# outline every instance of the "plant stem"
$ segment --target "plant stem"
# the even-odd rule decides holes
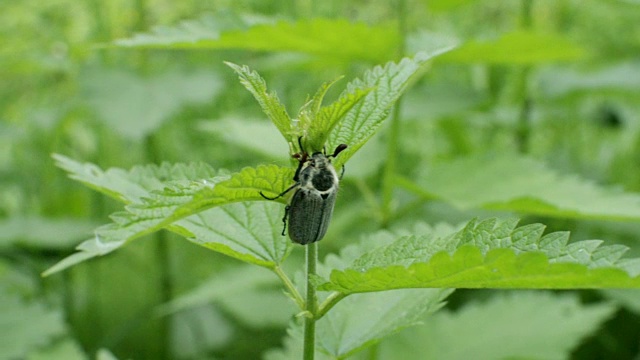
[[[316,314],[318,306],[317,303],[317,297],[315,288],[311,283],[311,278],[316,274],[317,256],[317,243],[313,243],[306,246],[306,298],[305,309],[307,313],[304,323],[304,339],[303,360],[313,360],[315,353],[315,330]]]
[[[283,270],[277,265],[273,270],[276,274],[283,282],[285,286],[293,298],[294,300],[301,310],[305,309],[305,301],[300,294],[297,289],[293,284],[293,283]]]
[[[316,319],[320,319],[321,318],[336,304],[347,296],[346,294],[339,292],[334,292],[327,297],[323,303],[319,305],[318,312],[316,318]]]
[[[161,231],[154,234],[156,242],[155,245],[155,256],[159,274],[159,295],[161,304],[169,302],[173,297],[174,288],[171,264],[171,254],[168,233]],[[160,338],[162,342],[159,346],[158,350],[160,359],[171,359],[170,349],[171,327],[171,316],[166,316],[161,319],[159,327]],[[157,138],[152,134],[148,134],[145,138],[145,147],[146,155],[150,162],[155,163],[159,163],[159,155],[157,143]]]
[[[524,66],[518,70],[517,77],[517,97],[521,100],[520,111],[516,133],[516,143],[520,153],[528,153],[530,149],[531,127],[530,118],[531,113],[532,101],[528,91],[528,81],[531,68],[528,66]],[[521,11],[520,24],[521,28],[527,30],[531,28],[533,24],[532,8],[533,4],[533,0],[522,0],[521,5]]]

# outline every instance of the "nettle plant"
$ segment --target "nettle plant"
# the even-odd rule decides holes
[[[474,220],[460,227],[419,225],[401,234],[385,231],[371,235],[318,262],[318,242],[328,224],[337,190],[337,177],[345,164],[373,135],[387,117],[392,106],[424,68],[428,61],[446,49],[374,68],[349,84],[334,103],[322,106],[323,98],[335,81],[324,84],[292,120],[274,92],[269,94],[264,79],[247,67],[228,63],[289,144],[292,166],[260,165],[229,174],[204,164],[183,164],[135,167],[129,171],[118,169],[102,170],[92,164],[82,164],[61,155],[54,155],[57,162],[74,179],[125,204],[125,210],[112,215],[113,223],[96,229],[96,237],[79,245],[78,251],[49,269],[47,275],[94,257],[105,255],[138,238],[162,229],[174,232],[203,247],[269,270],[279,279],[298,310],[283,349],[267,353],[269,359],[318,357],[337,359],[349,357],[403,328],[417,324],[428,314],[438,311],[455,288],[538,289],[601,288],[640,288],[640,259],[623,259],[625,246],[603,246],[599,239],[569,243],[568,232],[545,233],[542,224],[519,226],[514,218]],[[283,205],[289,205],[289,223],[298,243],[305,243],[306,265],[303,277],[285,273],[282,266],[295,245],[283,235]],[[506,298],[494,313],[521,309],[517,305],[524,303],[546,306],[545,297],[522,296],[515,301]],[[322,190],[313,180],[324,175],[331,178],[324,197],[312,192]],[[604,318],[613,308],[608,307],[592,317]],[[470,331],[444,327],[438,333]],[[304,192],[305,196],[321,196],[313,201],[297,198]],[[568,304],[565,310],[576,311],[576,304]],[[337,171],[323,169],[330,162]],[[474,316],[473,308],[460,316]]]

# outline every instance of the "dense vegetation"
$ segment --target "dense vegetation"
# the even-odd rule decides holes
[[[126,1],[30,0],[0,3],[0,70],[4,86],[0,87],[0,325],[0,359],[300,359],[304,347],[319,359],[507,359],[623,359],[639,357],[640,219],[640,5],[636,0],[536,1],[395,0],[386,3],[363,1]],[[276,195],[292,184],[299,135],[313,152],[349,144],[333,163],[346,168],[328,235],[316,245],[302,247],[281,236],[285,198],[267,202],[258,191]],[[308,328],[315,328],[314,350]]]

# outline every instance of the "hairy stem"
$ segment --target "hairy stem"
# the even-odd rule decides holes
[[[305,310],[307,313],[304,323],[304,337],[303,360],[313,360],[315,352],[315,329],[316,315],[318,307],[317,302],[317,297],[315,288],[311,283],[311,278],[316,274],[317,256],[317,243],[313,243],[305,246],[306,252],[306,297]]]

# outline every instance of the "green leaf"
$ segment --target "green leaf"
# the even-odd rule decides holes
[[[576,94],[591,94],[603,92],[612,93],[626,93],[637,94],[640,89],[640,68],[636,62],[626,62],[614,63],[610,65],[603,65],[596,68],[589,67],[585,68],[577,68],[569,65],[561,67],[559,66],[541,69],[539,76],[539,84],[537,87],[542,95],[550,98],[554,98]]]
[[[415,186],[405,179],[400,180],[402,186],[415,191],[426,197],[441,199],[463,209],[480,208],[493,210],[510,211],[553,217],[568,218],[636,221],[640,220],[640,195],[602,187],[575,176],[561,175],[536,160],[519,156],[493,154],[495,155],[472,156],[433,166],[418,176],[419,184]]]
[[[449,50],[449,47],[443,47],[428,53],[420,53],[413,58],[405,58],[398,63],[391,62],[382,67],[378,66],[365,73],[362,79],[357,79],[348,84],[340,98],[347,97],[351,94],[358,94],[358,92],[368,91],[364,98],[356,103],[344,116],[343,120],[336,125],[329,137],[328,148],[333,149],[340,144],[347,144],[348,146],[335,161],[336,167],[340,167],[364,145],[369,138],[373,136],[387,116],[392,106],[420,73],[427,61]]]
[[[258,51],[284,51],[304,53],[326,58],[339,59],[343,61],[365,60],[377,63],[387,60],[390,54],[396,53],[399,37],[395,26],[387,25],[372,26],[362,23],[353,23],[344,19],[324,19],[320,18],[299,20],[295,22],[281,21],[265,23],[264,19],[253,25],[246,20],[236,16],[234,25],[220,25],[220,18],[208,18],[186,21],[174,27],[163,27],[154,29],[151,34],[139,34],[129,39],[116,40],[115,45],[129,47],[183,49],[238,49]]]
[[[70,178],[78,181],[91,188],[126,204],[141,201],[143,197],[148,196],[150,191],[163,189],[164,182],[176,181],[176,182],[210,178],[220,174],[205,163],[181,164],[175,164],[163,163],[159,166],[153,165],[134,166],[130,171],[118,168],[111,168],[105,171],[90,163],[81,163],[60,154],[53,154],[56,165],[68,172]]]
[[[554,33],[542,33],[530,31],[515,31],[503,35],[498,39],[487,41],[472,41],[445,55],[441,59],[445,61],[469,63],[511,64],[526,65],[532,65],[560,61],[574,61],[586,57],[586,49],[560,34]]]
[[[35,349],[43,347],[47,345],[56,337],[63,335],[65,331],[64,323],[61,312],[54,310],[47,309],[44,305],[36,302],[26,303],[16,296],[4,291],[0,292],[0,318],[2,321],[3,334],[0,338],[0,352],[5,358],[10,359],[24,358],[28,354]]]
[[[244,266],[236,266],[215,275],[194,289],[174,299],[158,308],[156,313],[164,315],[195,308],[212,303],[216,303],[235,318],[240,320],[245,324],[255,328],[271,326],[285,326],[294,314],[289,299],[282,295],[281,284],[273,273],[254,266],[242,265]]]
[[[446,236],[434,236],[430,233],[401,237],[389,245],[383,246],[358,258],[347,269],[331,271],[330,280],[318,286],[319,290],[332,290],[347,294],[406,288],[552,288],[560,289],[579,288],[640,288],[640,259],[620,259],[627,248],[619,245],[601,246],[602,240],[588,240],[567,244],[568,232],[557,232],[542,236],[544,226],[540,224],[527,225],[515,229],[516,220],[499,221],[495,219],[481,221],[472,220],[461,230]]]
[[[348,297],[339,303],[324,317],[317,322],[317,333],[318,345],[322,351],[338,359],[347,357],[361,350],[378,342],[387,336],[409,326],[417,325],[424,315],[435,312],[444,305],[443,301],[450,294],[452,290],[432,289],[405,289],[374,294],[359,294]]]
[[[440,360],[471,359],[565,359],[570,358],[571,351],[586,337],[594,333],[603,322],[614,313],[615,307],[609,304],[582,305],[575,294],[562,294],[558,295],[546,292],[506,292],[497,294],[487,301],[468,304],[458,312],[442,311],[430,317],[423,326],[414,327],[383,342],[378,350],[378,358],[418,359],[425,360],[436,359]]]
[[[282,142],[281,136],[278,130],[274,127],[272,123],[263,119],[248,119],[244,117],[234,116],[227,116],[210,121],[203,121],[198,124],[198,129],[214,134],[216,136],[221,137],[229,144],[235,147],[247,149],[249,153],[261,154],[270,159],[282,159],[283,154],[286,154],[289,150],[288,145]],[[255,140],[260,138],[260,142]]]
[[[63,341],[58,341],[53,345],[35,352],[31,352],[25,360],[86,360],[88,356],[84,352],[80,344],[70,338]]]
[[[450,294],[452,290],[440,289],[406,289],[379,293],[374,295],[368,294],[362,294],[354,295],[342,300],[324,317],[316,323],[316,359],[344,359],[368,347],[377,343],[382,339],[405,328],[419,324],[421,319],[439,309],[444,305],[443,301]],[[286,348],[270,351],[265,358],[272,360],[281,359],[300,359],[302,355],[302,326],[294,324],[284,342]]]
[[[237,65],[229,62],[224,62],[238,74],[241,84],[251,92],[260,105],[263,111],[278,129],[285,139],[288,140],[292,137],[291,118],[287,113],[285,106],[280,101],[275,93],[268,93],[266,83],[262,77],[256,72],[251,70],[249,67]]]
[[[264,202],[243,202],[223,206],[204,211],[171,225],[173,230],[185,236],[191,241],[207,248],[246,262],[270,268],[282,263],[291,250],[292,244],[281,234],[283,225],[282,218],[284,211],[281,206],[276,203]]]
[[[454,9],[458,7],[464,6],[477,1],[478,0],[429,0],[424,2],[428,5],[429,10],[434,11],[449,11]]]
[[[68,218],[48,218],[32,216],[30,217],[11,217],[0,221],[0,248],[16,245],[18,246],[36,249],[63,250],[71,248],[77,244],[81,239],[85,238],[91,234],[96,224],[85,220]]]
[[[82,77],[82,93],[89,103],[95,108],[106,125],[126,137],[135,140],[139,140],[158,129],[166,120],[179,111],[181,107],[190,104],[208,102],[222,90],[223,86],[221,79],[217,74],[211,71],[200,71],[188,73],[173,71],[167,71],[153,77],[140,77],[133,73],[117,70],[93,71]]]
[[[194,242],[242,260],[270,267],[283,260],[288,253],[288,242],[275,237],[281,223],[276,204],[237,206],[211,213],[198,214],[210,208],[250,200],[263,200],[258,191],[272,192],[285,187],[285,180],[292,177],[292,171],[275,166],[261,166],[257,168],[246,168],[237,173],[227,176],[218,176],[208,179],[192,178],[201,174],[203,169],[197,166],[165,165],[161,167],[148,167],[149,172],[137,171],[110,170],[106,173],[116,173],[125,179],[120,183],[138,185],[136,189],[141,190],[143,186],[164,184],[161,190],[146,190],[146,195],[135,192],[141,199],[126,206],[125,210],[112,215],[113,223],[98,228],[93,239],[87,240],[78,246],[78,251],[47,270],[43,275],[48,275],[97,256],[108,254],[128,242],[164,228],[192,238]],[[118,191],[123,189],[117,185],[102,185],[104,172],[92,166],[81,166],[67,159],[79,173],[70,174],[123,199],[128,197]],[[223,226],[219,218],[225,218],[230,227],[216,234],[214,226]],[[243,240],[236,236],[242,232],[237,227],[243,228],[251,240]],[[168,177],[160,179],[149,174],[163,173]],[[190,216],[194,217],[175,225],[170,224]],[[203,172],[214,173],[210,168],[205,168]],[[260,214],[268,210],[271,215]],[[200,233],[205,229],[214,230]]]
[[[330,134],[335,127],[344,116],[349,111],[363,98],[372,90],[370,89],[356,89],[354,93],[343,93],[338,100],[331,104],[321,108],[315,113],[314,120],[310,125],[308,129],[308,138],[312,140],[310,147],[313,152],[320,151],[326,142]]]
[[[607,297],[620,305],[633,312],[640,315],[640,290],[636,289],[608,289],[602,291]]]

